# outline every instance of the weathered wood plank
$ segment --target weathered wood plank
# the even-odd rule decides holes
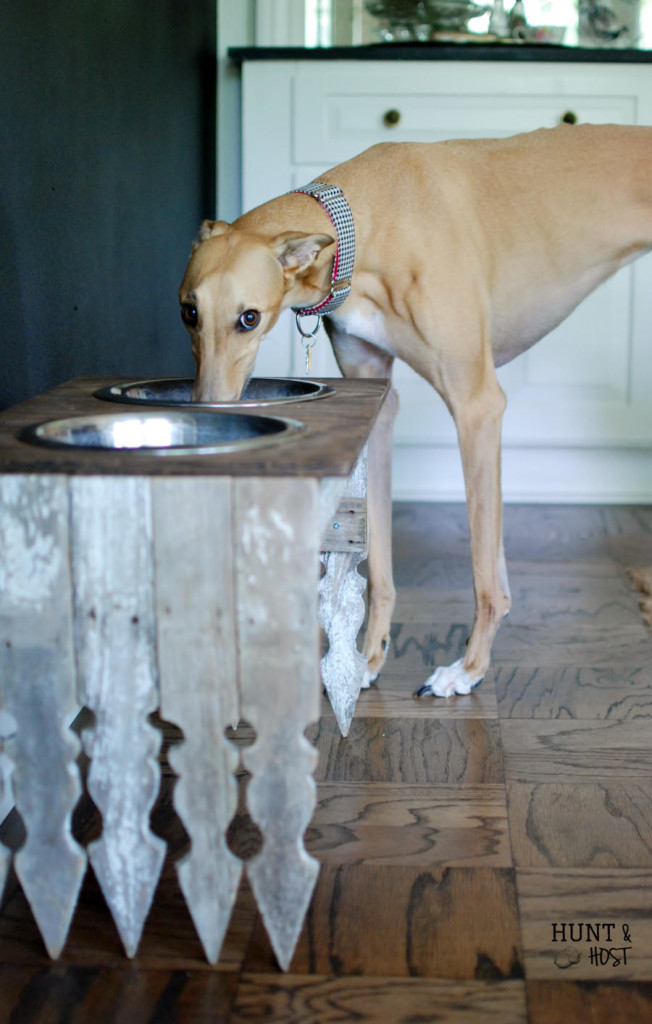
[[[362,556],[355,554],[329,552],[321,556],[324,572],[319,582],[319,621],[328,639],[328,648],[321,661],[322,680],[339,726],[343,736],[348,734],[367,669],[367,661],[357,648],[357,637],[364,620],[365,612],[364,594],[367,582],[356,570]]]
[[[238,763],[238,751],[224,736],[225,727],[239,720],[236,676],[231,484],[229,480],[209,479],[156,480],[152,482],[157,618],[162,716],[180,727],[186,739],[170,752],[170,762],[180,776],[174,791],[174,803],[192,841],[192,849],[176,866],[181,887],[209,962],[217,962],[238,888],[243,865],[226,846],[225,834],[237,807],[237,786],[233,775]]]
[[[12,718],[15,731],[5,750],[14,766],[13,785],[16,803],[27,832],[26,842],[14,857],[15,869],[51,957],[58,956],[64,944],[86,867],[86,855],[71,835],[69,819],[82,789],[75,761],[80,745],[68,727],[77,707],[71,629],[72,623],[68,536],[68,496],[65,478],[21,476],[0,478],[0,704]]]
[[[165,844],[151,833],[148,817],[159,786],[157,755],[161,736],[146,720],[158,705],[154,632],[150,490],[148,480],[136,477],[76,478],[71,480],[71,509],[76,645],[81,701],[95,713],[95,728],[84,732],[84,745],[91,760],[87,781],[88,789],[103,817],[103,836],[88,847],[91,862],[129,957],[135,954],[164,859]]]
[[[0,710],[0,824],[14,805],[13,786],[11,778],[13,771],[13,764],[4,751],[6,741],[15,734],[16,728],[15,719],[5,711]],[[0,842],[0,901],[3,894],[5,882],[11,859],[10,851]],[[0,702],[2,699],[2,681],[0,677]]]
[[[343,735],[347,736],[361,689],[366,682],[367,662],[357,647],[357,637],[365,617],[364,593],[367,581],[358,573],[358,565],[366,554],[366,517],[363,544],[352,544],[349,551],[329,550],[328,535],[322,542],[323,553],[321,558],[324,569],[319,585],[319,620],[328,640],[328,648],[321,661],[322,680]],[[347,484],[345,498],[340,501],[338,511],[346,499],[366,503],[367,483],[367,455],[365,447]]]
[[[263,849],[247,863],[247,872],[276,956],[283,969],[289,964],[318,874],[318,863],[306,853],[302,838],[315,806],[315,785],[312,777],[317,755],[303,733],[309,723],[317,718],[319,710],[319,640],[317,614],[317,589],[319,569],[318,489],[314,480],[284,479],[276,481],[241,480],[235,483],[236,577],[238,615],[239,671],[242,716],[254,727],[257,738],[253,746],[243,749],[243,761],[253,776],[247,789],[247,803],[252,817],[261,829],[264,839]]]
[[[324,552],[349,552],[356,551],[366,555],[367,547],[367,510],[366,499],[361,497],[342,497],[334,514],[329,520],[329,524],[324,534],[321,545]]]
[[[178,476],[226,476],[246,478],[261,477],[348,478],[388,391],[388,382],[380,379],[333,379],[335,395],[316,401],[284,404],[275,414],[304,421],[309,428],[269,449],[253,446],[249,449],[220,453],[217,458],[195,453],[169,459],[142,452],[135,460],[130,451],[103,452],[100,459],[94,451],[54,449],[23,443],[16,436],[25,426],[57,417],[113,411],[110,405],[99,405],[92,392],[100,385],[120,383],[115,379],[102,378],[68,383],[3,413],[0,429],[0,469],[4,472],[39,473],[67,473],[71,475]]]

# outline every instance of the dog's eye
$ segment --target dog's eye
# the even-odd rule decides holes
[[[192,303],[184,303],[181,307],[181,316],[185,325],[190,328],[194,328],[197,326],[198,318],[197,308]]]
[[[239,318],[238,324],[240,329],[244,331],[250,331],[256,328],[260,322],[261,316],[259,312],[255,310],[246,310]]]

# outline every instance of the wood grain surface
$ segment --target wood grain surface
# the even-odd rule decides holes
[[[216,475],[239,476],[283,476],[348,477],[367,439],[368,433],[388,390],[388,381],[374,379],[356,380],[333,379],[334,394],[320,399],[265,407],[260,414],[298,420],[306,429],[287,440],[264,447],[215,454],[154,456],[144,452],[63,450],[27,443],[18,437],[25,428],[48,420],[79,415],[129,415],[130,407],[94,398],[94,390],[105,385],[124,383],[124,378],[80,378],[61,385],[53,390],[3,412],[0,424],[0,473],[64,473],[72,475],[97,475],[116,474],[158,476]],[[134,406],[130,409],[142,412],[143,406]],[[250,408],[235,413],[251,414]]]
[[[647,1024],[652,1018],[652,770],[649,720],[652,715],[652,637],[640,619],[637,594],[625,572],[630,565],[652,564],[652,508],[507,506],[504,520],[515,607],[501,628],[488,677],[472,695],[450,701],[411,696],[434,667],[462,653],[472,616],[468,538],[464,509],[457,505],[400,504],[393,510],[398,602],[387,664],[378,684],[361,694],[348,738],[342,739],[327,701],[307,734],[318,750],[317,804],[304,841],[309,854],[321,862],[321,872],[288,974],[280,973],[246,878],[241,883],[218,964],[208,965],[178,884],[175,866],[191,845],[173,802],[176,778],[168,759],[181,734],[169,723],[150,717],[162,734],[162,785],[152,813],[152,830],[168,842],[168,853],[136,959],[128,964],[97,882],[89,871],[60,961],[50,962],[20,886],[10,871],[0,923],[0,1024],[86,1024],[91,1021],[139,1024],[269,1021],[299,1024],[443,1022],[447,1024]],[[250,774],[241,766],[257,736],[250,722],[227,734],[240,756],[238,808],[226,838],[231,848],[248,859],[261,851],[261,836],[246,809]],[[83,846],[96,837],[100,826],[90,799],[83,795],[73,817],[73,834]],[[22,825],[14,813],[0,830],[0,840],[16,848],[22,841]]]

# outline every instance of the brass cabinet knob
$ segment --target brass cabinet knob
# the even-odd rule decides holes
[[[386,111],[383,117],[384,124],[388,127],[395,127],[400,123],[401,119],[401,112],[395,109],[391,109]]]
[[[578,117],[576,113],[569,110],[564,113],[560,119],[560,123],[575,124],[578,122]]]

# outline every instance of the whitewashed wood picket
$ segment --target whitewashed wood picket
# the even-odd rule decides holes
[[[236,808],[237,749],[225,738],[225,729],[243,719],[253,726],[257,740],[241,756],[252,777],[247,790],[248,809],[263,834],[262,849],[245,867],[280,967],[288,968],[320,869],[304,848],[303,835],[315,808],[315,752],[303,732],[318,717],[320,694],[320,620],[331,644],[323,664],[324,680],[343,731],[348,729],[362,679],[363,663],[354,646],[363,613],[357,564],[363,556],[366,463],[362,456],[347,488],[344,480],[331,487],[309,476],[252,478],[109,475],[0,474],[0,805],[11,787],[28,836],[13,862],[50,956],[57,957],[64,945],[89,857],[128,956],[135,955],[164,861],[165,844],[150,831],[149,816],[158,790],[160,733],[147,721],[154,709],[182,731],[184,739],[169,755],[179,777],[173,799],[191,841],[191,851],[177,866],[179,882],[209,962],[217,961],[244,867],[226,846],[225,834]],[[93,711],[94,721],[82,737],[90,762],[86,785],[104,821],[101,837],[84,850],[73,840],[69,820],[82,789],[76,759],[80,745],[69,725],[81,705]],[[325,557],[319,616],[318,595],[323,526],[344,517],[353,525],[351,547]],[[0,890],[9,865],[9,852],[0,846]],[[342,515],[332,518],[344,491]]]
[[[170,751],[170,763],[180,776],[174,791],[174,804],[192,841],[191,851],[176,866],[180,885],[209,963],[217,961],[241,877],[242,865],[226,846],[225,834],[237,807],[237,789],[234,775],[238,762],[237,750],[223,735],[227,724],[237,725],[240,718],[238,689],[236,683],[236,649],[231,481],[219,478],[167,480],[153,480],[153,496],[161,715],[182,729],[186,741]]]
[[[365,616],[364,593],[367,581],[356,571],[367,551],[366,489],[367,485],[367,450],[365,446],[345,487],[345,493],[331,519],[321,558],[324,570],[319,586],[319,620],[330,643],[321,663],[322,680],[342,734],[347,737],[366,670],[366,660],[357,649],[357,637]]]
[[[152,533],[149,480],[139,477],[75,477],[71,482],[71,518],[75,637],[78,674],[79,701],[95,714],[95,727],[84,732],[84,747],[91,760],[87,782],[88,790],[103,817],[102,836],[88,847],[88,855],[129,957],[135,954],[164,860],[166,844],[149,830],[149,815],[157,794],[159,781],[157,759],[162,737],[146,720],[158,705],[152,575]]]
[[[82,790],[75,762],[80,747],[76,736],[67,728],[77,707],[72,639],[72,609],[69,566],[67,482],[64,477],[0,476],[0,679],[2,683],[0,706],[5,713],[6,753],[11,762],[14,797],[26,831],[26,841],[14,858],[14,866],[50,956],[57,957],[63,947],[86,867],[86,854],[73,839],[70,830],[71,814]]]

